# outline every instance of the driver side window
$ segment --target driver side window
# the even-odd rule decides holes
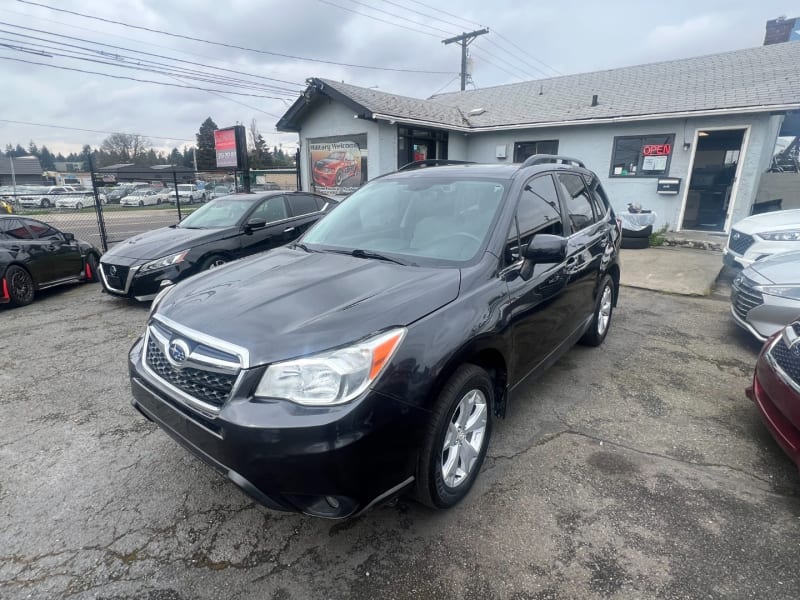
[[[540,233],[563,236],[563,229],[559,199],[552,176],[546,174],[534,177],[526,183],[521,194],[514,221],[508,234],[504,257],[507,265],[512,264],[520,260],[525,249],[534,235]]]

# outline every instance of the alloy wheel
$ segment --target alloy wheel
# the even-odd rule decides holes
[[[483,392],[477,389],[472,389],[463,396],[456,407],[449,423],[442,448],[441,459],[442,476],[445,484],[451,488],[457,487],[468,479],[476,464],[483,447],[488,419],[488,406],[487,399]]]
[[[598,311],[597,324],[597,333],[602,336],[607,330],[611,317],[613,298],[612,290],[610,285],[606,285],[603,291]]]

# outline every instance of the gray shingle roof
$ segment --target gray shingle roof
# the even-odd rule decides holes
[[[486,108],[486,113],[468,119],[473,127],[633,116],[794,104],[800,104],[800,43],[790,42],[700,57],[628,67],[435,96],[431,101],[460,108],[465,114],[476,108]],[[591,106],[593,94],[598,94],[598,106]]]
[[[43,171],[40,162],[37,158],[33,157],[28,158],[19,157],[13,159],[14,171],[16,175],[42,175]],[[0,174],[5,175],[11,175],[11,170],[10,159],[5,157],[0,157]]]
[[[395,119],[427,122],[449,128],[468,130],[591,120],[745,109],[768,111],[775,108],[800,107],[800,42],[788,42],[712,55],[614,69],[438,95],[425,99],[407,97],[324,79],[315,79],[313,84],[322,92],[342,97],[374,114]],[[278,123],[278,129],[291,130],[311,105],[304,105],[302,96]],[[485,109],[481,115],[468,115],[474,109]],[[592,96],[597,94],[598,106],[592,106]]]

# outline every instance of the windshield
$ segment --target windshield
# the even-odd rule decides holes
[[[332,159],[339,160],[343,160],[345,157],[345,153],[342,151],[337,151],[329,154],[327,158]]]
[[[190,229],[203,228],[225,228],[237,225],[246,212],[253,206],[253,200],[248,198],[234,199],[226,198],[213,200],[193,212],[180,223],[177,227]]]
[[[378,180],[362,188],[350,196],[306,234],[302,240],[305,245],[319,245],[328,249],[359,250],[385,254],[389,253],[408,263],[417,263],[419,258],[435,261],[464,262],[473,259],[483,244],[506,189],[504,182],[484,180],[426,179]]]

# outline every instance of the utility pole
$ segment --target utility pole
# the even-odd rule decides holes
[[[446,45],[453,43],[459,43],[461,46],[461,69],[460,73],[461,81],[461,90],[464,91],[467,83],[467,46],[476,38],[481,35],[488,34],[490,29],[485,28],[480,30],[476,30],[468,33],[462,33],[462,35],[442,40],[442,43]]]

